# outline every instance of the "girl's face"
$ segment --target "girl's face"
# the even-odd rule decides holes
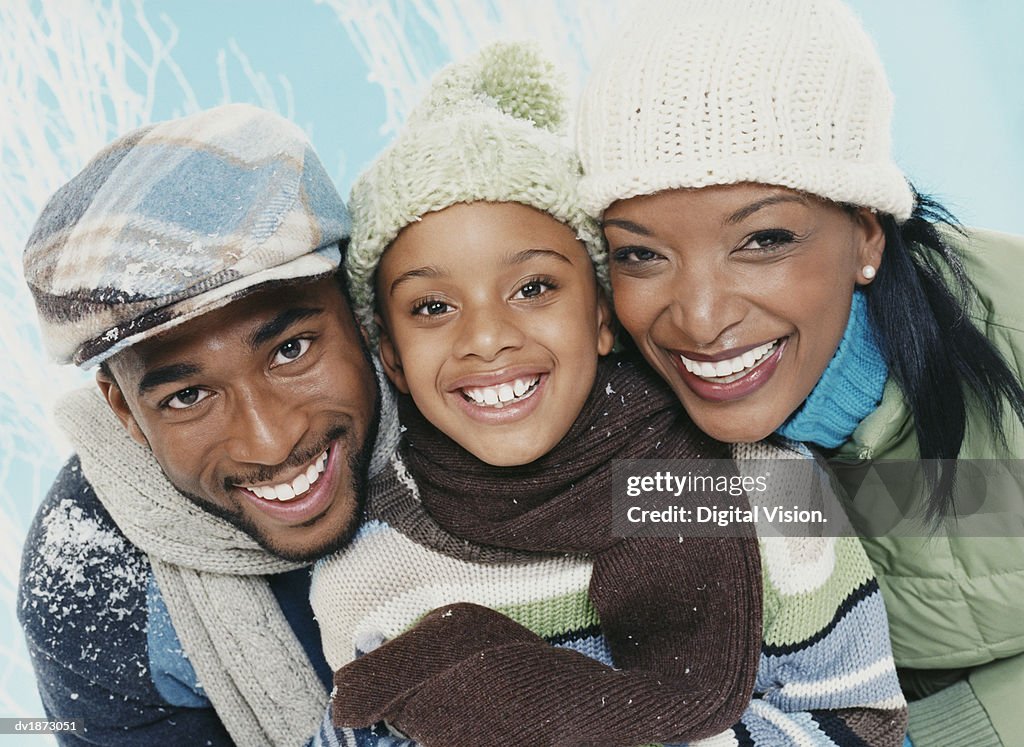
[[[405,228],[385,253],[377,270],[376,287],[382,332],[381,357],[387,373],[398,389],[411,395],[420,411],[433,425],[483,461],[496,466],[524,465],[547,453],[562,439],[578,416],[593,384],[598,356],[608,353],[612,344],[607,303],[599,297],[591,259],[573,231],[549,215],[520,204],[476,202],[456,205],[427,215]]]
[[[603,225],[609,244],[614,301],[618,318],[652,366],[666,379],[698,426],[709,435],[724,442],[751,442],[771,434],[798,408],[814,387],[836,350],[847,322],[855,285],[870,282],[860,273],[866,264],[878,268],[884,247],[884,234],[876,216],[866,209],[852,210],[785,188],[751,184],[741,184],[697,189],[678,189],[620,201],[607,208]]]

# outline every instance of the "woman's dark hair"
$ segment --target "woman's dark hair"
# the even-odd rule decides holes
[[[900,226],[892,216],[879,215],[885,235],[885,252],[875,280],[867,289],[869,314],[878,333],[880,346],[892,376],[904,394],[912,415],[922,460],[955,460],[960,451],[966,430],[968,396],[975,397],[993,430],[1006,443],[1000,424],[1006,403],[1024,423],[1024,392],[1019,379],[989,340],[967,317],[968,303],[976,292],[954,247],[943,234],[943,226],[963,234],[952,215],[934,199],[916,193],[916,206],[911,217]],[[949,461],[940,470],[938,462],[926,463],[925,474],[931,490],[925,513],[933,522],[955,512],[953,489],[957,463]]]

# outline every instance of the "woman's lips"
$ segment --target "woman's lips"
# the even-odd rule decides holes
[[[697,396],[710,401],[729,401],[748,396],[766,383],[774,373],[786,347],[789,338],[785,337],[744,349],[738,356],[732,351],[732,357],[716,356],[716,360],[699,360],[676,353],[669,353],[682,380]]]

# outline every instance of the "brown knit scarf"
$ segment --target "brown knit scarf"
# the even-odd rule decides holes
[[[443,529],[472,543],[530,551],[588,553],[595,563],[589,593],[619,671],[570,650],[559,649],[497,613],[474,605],[460,605],[430,614],[409,632],[340,670],[334,704],[335,724],[361,727],[385,718],[426,745],[495,744],[575,744],[628,745],[646,742],[692,740],[710,736],[733,725],[750,702],[762,641],[762,583],[759,548],[754,533],[739,538],[623,539],[611,535],[612,459],[729,459],[729,448],[708,438],[691,423],[674,396],[659,379],[628,362],[603,360],[592,392],[569,433],[552,451],[527,466],[499,468],[481,462],[431,426],[408,399],[399,406],[405,430],[404,457],[419,487],[424,506]]]

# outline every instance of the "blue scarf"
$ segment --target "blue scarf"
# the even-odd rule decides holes
[[[814,443],[825,448],[834,448],[846,441],[860,422],[878,406],[888,374],[887,366],[879,348],[868,316],[867,301],[863,292],[856,290],[854,294],[848,323],[836,352],[816,385],[802,405],[776,432],[795,441]]]

